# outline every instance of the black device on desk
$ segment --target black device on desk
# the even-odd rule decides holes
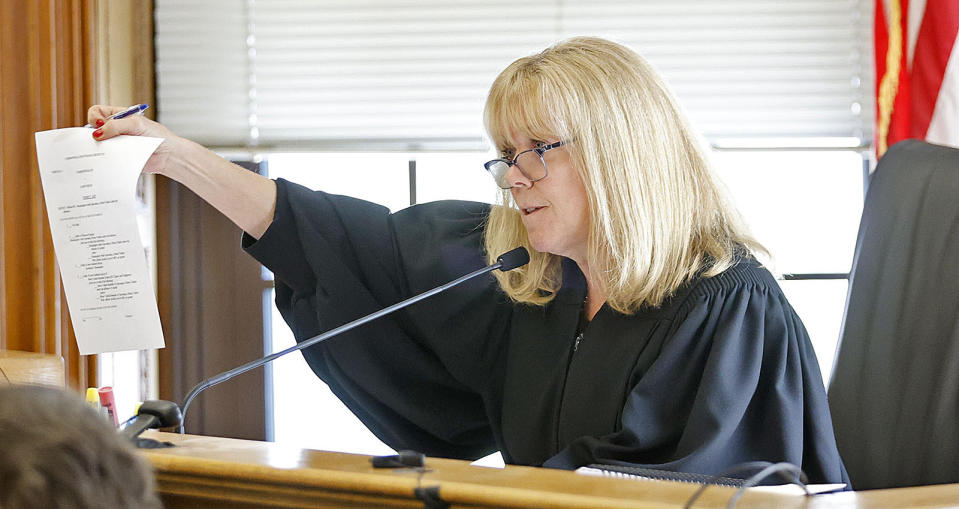
[[[127,439],[131,440],[137,448],[156,448],[171,447],[172,444],[160,442],[150,439],[142,439],[138,437],[145,429],[176,427],[181,426],[182,416],[179,407],[173,402],[162,400],[149,400],[141,404],[134,419],[119,433]]]

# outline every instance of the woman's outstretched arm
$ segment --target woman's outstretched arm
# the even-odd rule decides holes
[[[144,166],[144,172],[161,174],[182,183],[226,216],[244,231],[256,238],[261,237],[272,221],[276,200],[276,189],[273,181],[235,165],[193,141],[177,136],[163,125],[141,116],[133,116],[105,121],[106,117],[124,109],[119,107],[96,105],[88,109],[87,122],[97,127],[93,134],[95,139],[104,140],[120,135],[149,136],[165,139]]]

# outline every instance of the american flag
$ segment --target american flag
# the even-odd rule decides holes
[[[880,157],[890,145],[907,138],[922,139],[932,143],[959,147],[959,52],[957,48],[957,32],[959,28],[959,0],[876,0],[875,21],[876,97],[876,151]]]

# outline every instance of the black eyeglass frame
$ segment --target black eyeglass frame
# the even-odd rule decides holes
[[[498,187],[502,189],[509,189],[514,186],[511,185],[504,187],[498,181],[495,174],[491,168],[491,166],[497,163],[505,163],[509,167],[516,166],[524,176],[531,182],[536,182],[545,178],[549,175],[549,171],[543,155],[547,151],[563,146],[568,142],[561,140],[556,142],[532,148],[519,153],[511,160],[504,159],[500,158],[491,160],[484,163],[484,167],[496,181]],[[535,152],[541,160],[545,172],[543,176],[538,178],[534,179],[520,166],[517,163],[518,158],[528,152]]]

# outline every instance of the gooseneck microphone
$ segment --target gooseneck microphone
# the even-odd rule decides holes
[[[181,425],[182,419],[181,413],[179,408],[175,403],[162,400],[148,400],[141,404],[134,420],[121,431],[121,436],[129,440],[135,440],[144,430],[155,428],[164,428]]]
[[[185,420],[189,406],[198,394],[204,390],[253,369],[263,365],[289,353],[304,349],[415,303],[474,278],[488,273],[498,269],[505,272],[529,263],[529,254],[525,248],[519,247],[502,254],[497,259],[496,263],[460,277],[450,282],[407,299],[301,342],[296,345],[245,364],[214,376],[200,382],[189,392],[184,401],[182,412],[182,420],[178,429],[181,434],[185,432]]]

